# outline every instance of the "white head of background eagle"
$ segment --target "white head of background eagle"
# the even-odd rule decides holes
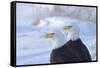
[[[52,46],[54,46],[51,48],[56,49],[64,45],[66,41],[66,37],[65,37],[63,32],[60,30],[51,30],[53,31],[48,31],[45,35],[44,37],[47,38],[45,39],[51,42],[52,42]]]

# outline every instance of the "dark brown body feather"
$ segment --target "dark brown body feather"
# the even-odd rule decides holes
[[[77,62],[84,62],[91,61],[91,57],[87,48],[82,42],[80,39],[75,40],[77,41],[71,41],[73,40],[68,41],[65,45],[60,48],[52,50],[50,60],[51,63],[64,63]]]

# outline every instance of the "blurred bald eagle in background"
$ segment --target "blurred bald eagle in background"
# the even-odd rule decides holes
[[[87,62],[92,61],[91,58],[90,54],[87,48],[81,40],[79,34],[79,30],[78,26],[74,23],[69,23],[71,24],[64,24],[61,28],[62,30],[67,31],[67,33],[65,31],[65,33],[67,36],[67,38],[65,37],[63,32],[62,31],[58,29],[59,30],[55,29],[52,31],[46,33],[44,37],[50,41],[52,42],[53,46],[52,53],[51,51],[50,58],[50,63],[65,63],[80,62]],[[67,34],[68,32],[68,35]]]

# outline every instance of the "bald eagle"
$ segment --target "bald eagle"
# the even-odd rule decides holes
[[[91,58],[90,54],[87,48],[83,42],[81,40],[79,36],[79,30],[78,26],[74,23],[75,24],[68,24],[63,26],[62,28],[65,32],[66,30],[68,34],[67,37],[67,39],[65,38],[64,33],[59,30],[55,30],[54,32],[50,32],[46,33],[45,38],[50,40],[52,42],[53,46],[53,47],[50,57],[50,62],[51,64],[54,63],[52,64],[57,63],[65,63],[80,62],[87,62],[92,61]]]

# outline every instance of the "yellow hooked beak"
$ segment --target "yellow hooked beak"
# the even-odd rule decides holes
[[[65,26],[64,25],[63,30],[68,30],[73,27],[71,26]]]
[[[48,33],[43,37],[48,38],[52,38],[53,37],[55,33]]]

